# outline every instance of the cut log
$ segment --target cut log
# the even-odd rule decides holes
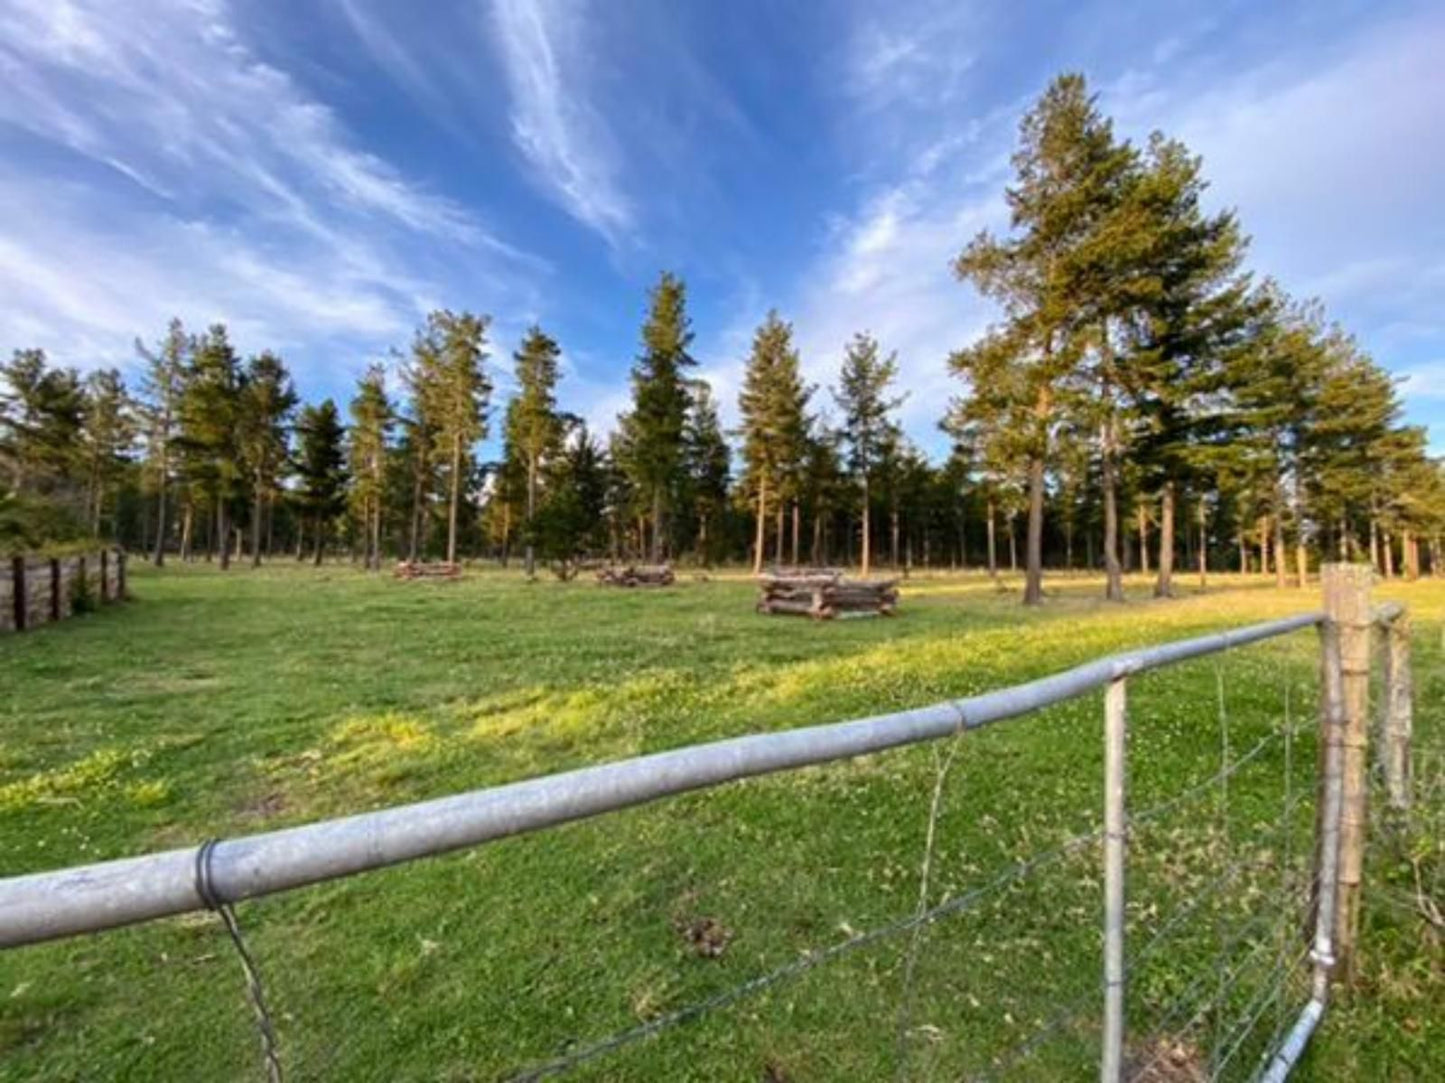
[[[394,577],[403,580],[432,579],[456,580],[461,578],[462,570],[460,564],[445,562],[433,562],[429,563],[400,561],[394,569]]]
[[[807,569],[801,574],[790,576],[776,570],[758,578],[760,594],[757,608],[760,613],[806,615],[819,619],[833,619],[841,617],[890,615],[895,611],[899,597],[896,579],[848,580],[829,569]]]

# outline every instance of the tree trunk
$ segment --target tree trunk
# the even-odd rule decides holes
[[[767,487],[765,476],[760,476],[757,501],[753,575],[761,574],[765,557],[766,533]]]
[[[1026,579],[1023,600],[1023,605],[1032,606],[1041,604],[1043,597],[1042,581],[1043,575],[1042,555],[1044,488],[1044,460],[1042,455],[1036,454],[1029,459],[1029,500],[1026,542]]]
[[[251,532],[251,563],[253,568],[261,566],[261,546],[264,493],[263,484],[258,480],[254,488],[253,497]]]
[[[1308,564],[1307,549],[1302,535],[1297,539],[1296,550],[1296,559],[1297,587],[1303,589],[1307,587],[1308,579]]]
[[[1372,567],[1378,572],[1381,568],[1381,556],[1379,540],[1379,527],[1373,511],[1370,518],[1369,527],[1370,559]]]
[[[1395,572],[1393,548],[1393,535],[1387,530],[1382,532],[1380,543],[1381,553],[1383,557],[1384,577],[1388,580],[1393,579]]]
[[[1107,425],[1102,459],[1104,523],[1104,555],[1106,575],[1106,599],[1110,601],[1123,601],[1122,571],[1119,550],[1119,530],[1115,471],[1116,467],[1112,450],[1112,436],[1107,431]]]
[[[161,443],[157,490],[156,529],[153,556],[153,565],[161,568],[164,564],[167,527],[167,477],[168,471],[166,447]]]
[[[823,516],[815,511],[812,520],[812,530],[811,561],[815,567],[822,566],[824,562],[823,553]]]
[[[775,511],[775,536],[774,559],[779,568],[785,565],[785,546],[786,542],[785,519],[785,503],[780,494]]]
[[[1286,584],[1286,555],[1282,514],[1276,514],[1273,518],[1273,551],[1275,579],[1277,588],[1283,589]]]
[[[1142,574],[1147,576],[1150,571],[1148,541],[1148,511],[1145,502],[1141,500],[1136,507],[1136,524],[1138,537],[1139,569]]]
[[[866,469],[863,474],[863,495],[861,511],[861,576],[865,578],[869,576],[871,559],[870,486]]]
[[[800,520],[801,516],[799,503],[795,500],[792,505],[792,517],[791,521],[792,535],[792,554],[793,564],[798,567],[801,563],[800,558]]]
[[[194,522],[194,511],[192,502],[187,500],[184,506],[182,516],[182,528],[180,548],[180,556],[183,563],[190,562],[192,555],[193,532]],[[163,553],[157,560],[158,567],[163,561]]]
[[[1207,539],[1207,512],[1204,498],[1201,494],[1199,501],[1197,516],[1199,533],[1198,544],[1198,567],[1200,590],[1207,590],[1207,572],[1208,562]]]
[[[527,534],[524,559],[524,572],[529,580],[535,578],[534,523],[537,475],[537,462],[535,456],[529,456],[525,516],[525,527]]]
[[[424,489],[425,461],[419,452],[415,467],[413,481],[413,496],[407,558],[408,562],[414,562],[418,559],[421,537]]]
[[[451,462],[451,478],[448,515],[448,532],[446,552],[447,563],[456,563],[458,516],[461,492],[462,444],[460,435],[454,435]]]
[[[710,567],[708,544],[708,513],[702,512],[699,518],[699,532],[697,542],[697,551],[700,563],[704,567]]]
[[[1008,545],[1011,574],[1016,574],[1018,569],[1017,552],[1014,524],[1016,515],[1011,514],[1006,517],[1006,530]]]
[[[382,525],[382,501],[379,494],[373,504],[371,532],[372,539],[371,548],[374,571],[381,571],[381,553],[380,549]]]
[[[1065,523],[1065,566],[1066,570],[1072,570],[1074,566],[1074,553],[1073,549],[1074,531],[1074,526],[1072,518]]]
[[[996,579],[998,574],[996,550],[996,514],[994,500],[990,496],[987,506],[987,524],[986,528],[987,544],[988,570],[991,577]]]
[[[653,497],[652,534],[650,552],[650,562],[655,565],[661,564],[663,559],[664,519],[664,500],[662,484],[654,485]]]
[[[313,565],[317,567],[322,566],[325,534],[324,521],[319,515],[315,521],[315,532],[313,558]]]
[[[1175,483],[1171,480],[1165,482],[1161,491],[1160,502],[1158,565],[1156,584],[1154,593],[1155,597],[1164,598],[1173,596],[1172,581],[1175,544]]]
[[[899,507],[895,503],[890,506],[890,550],[891,564],[895,569],[900,566],[899,528],[900,522]]]
[[[219,541],[219,561],[221,570],[228,570],[231,562],[230,529],[228,510],[224,499],[218,499],[217,506],[216,529]]]

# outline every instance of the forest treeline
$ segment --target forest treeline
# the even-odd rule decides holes
[[[952,453],[933,463],[901,431],[897,356],[864,331],[841,347],[836,379],[826,388],[806,382],[790,324],[774,311],[756,328],[739,397],[737,430],[725,432],[711,387],[696,375],[685,282],[665,272],[650,291],[627,409],[605,440],[558,406],[561,346],[539,326],[529,329],[511,359],[516,393],[497,403],[487,315],[437,310],[390,363],[370,366],[347,402],[300,403],[284,359],[269,351],[243,358],[222,324],[194,332],[175,320],[154,344],[138,343],[141,379],[130,389],[116,368],[81,373],[50,364],[41,349],[19,349],[1,370],[0,451],[10,487],[0,495],[0,539],[11,549],[97,535],[163,560],[259,561],[284,553],[316,561],[335,551],[377,569],[384,558],[487,556],[570,575],[584,558],[764,563],[1022,567],[1027,603],[1041,599],[1044,567],[1103,568],[1109,598],[1122,597],[1122,573],[1142,569],[1168,595],[1177,568],[1245,570],[1303,582],[1312,561],[1368,558],[1388,576],[1441,569],[1445,480],[1420,428],[1403,425],[1395,381],[1314,302],[1298,302],[1245,267],[1247,239],[1234,213],[1207,210],[1200,159],[1157,132],[1142,146],[1118,138],[1080,75],[1058,77],[1020,123],[1006,234],[982,233],[963,243],[952,271],[998,305],[999,321],[947,359],[959,390],[939,421]],[[496,430],[500,460],[480,461],[475,449]]]

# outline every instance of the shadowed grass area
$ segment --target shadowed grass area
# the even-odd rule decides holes
[[[1089,840],[969,902],[968,892],[1099,827],[1101,744],[1096,696],[946,742],[753,781],[239,907],[277,1015],[284,1059],[296,1078],[494,1080],[650,1021],[905,917],[917,906],[928,809],[941,764],[948,760],[927,902],[968,901],[923,931],[909,967],[910,931],[859,947],[587,1064],[582,1079],[835,1079],[948,1079],[982,1070],[1043,1030],[1048,1037],[1009,1070],[1015,1078],[1076,1078],[1092,1065],[1098,1027],[1099,857]],[[913,579],[897,620],[818,623],[754,615],[751,582],[734,575],[638,593],[474,571],[462,583],[401,583],[340,568],[277,568],[259,572],[181,568],[133,575],[136,602],[0,643],[0,873],[14,874],[305,822],[711,739],[885,712],[999,687],[1121,649],[1317,607],[1317,594],[1224,579],[1208,594],[1106,607],[1092,578],[1058,579],[1046,607],[1032,612],[980,575]],[[1131,866],[1131,947],[1167,933],[1131,972],[1131,1041],[1142,1060],[1178,1027],[1172,1006],[1196,1007],[1198,978],[1237,964],[1238,973],[1178,1043],[1185,1056],[1220,1060],[1297,936],[1282,923],[1305,887],[1312,808],[1315,637],[1305,633],[1144,677],[1131,684],[1131,801],[1139,810],[1176,797],[1259,744],[1224,793],[1211,786],[1139,828]],[[0,955],[0,1078],[253,1079],[262,1073],[237,962],[215,917],[198,915]],[[1420,919],[1371,909],[1361,995],[1332,1013],[1304,1079],[1445,1077],[1438,956],[1420,963]],[[1389,589],[1415,612],[1419,745],[1438,749],[1443,587],[1432,582]],[[1422,839],[1418,821],[1382,830],[1379,854],[1397,912],[1416,865],[1438,877],[1438,833]],[[1303,998],[1288,984],[1229,1062],[1228,1077],[1247,1078],[1265,1041]]]

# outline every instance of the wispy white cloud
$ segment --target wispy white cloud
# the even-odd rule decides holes
[[[0,344],[46,345],[67,362],[93,363],[124,358],[134,334],[155,331],[173,313],[197,323],[222,318],[248,334],[249,344],[326,352],[325,342],[346,342],[351,355],[401,338],[427,307],[448,299],[448,272],[460,268],[500,299],[522,295],[544,265],[497,238],[472,210],[426,187],[356,141],[337,115],[287,73],[259,59],[246,44],[223,0],[154,6],[141,15],[98,0],[9,0],[0,7],[0,72],[11,92],[0,95],[0,147],[6,148],[7,167],[0,171],[0,294]]]
[[[1440,305],[1445,276],[1438,254],[1445,242],[1445,222],[1434,210],[1445,181],[1445,104],[1434,58],[1445,50],[1445,18],[1426,12],[1325,47],[1313,39],[1253,62],[1201,50],[1202,25],[1139,52],[1146,65],[1119,71],[1107,55],[1090,72],[1124,134],[1140,137],[1155,127],[1182,138],[1204,158],[1215,201],[1239,207],[1245,226],[1257,237],[1252,263],[1302,295],[1319,294],[1337,315],[1360,317],[1393,340],[1439,338],[1445,331]],[[1002,196],[1016,124],[1029,99],[970,109],[970,56],[958,22],[971,16],[923,4],[923,22],[870,10],[861,15],[850,40],[840,131],[864,125],[895,153],[859,165],[863,183],[854,210],[831,220],[822,253],[799,277],[797,323],[814,378],[831,378],[849,333],[866,327],[900,354],[909,430],[926,442],[954,387],[944,368],[947,354],[984,330],[993,308],[949,273],[949,262],[977,228],[1007,226]],[[1436,366],[1418,368],[1403,389],[1407,400],[1434,396],[1442,378]],[[928,19],[954,19],[943,31]]]
[[[511,128],[514,142],[532,167],[533,176],[567,211],[617,246],[633,225],[633,207],[621,188],[618,147],[602,114],[591,104],[585,82],[590,60],[586,46],[588,15],[580,0],[494,0],[493,21],[511,96]]]

